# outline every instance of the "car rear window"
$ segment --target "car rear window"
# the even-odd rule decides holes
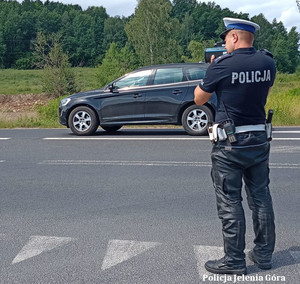
[[[154,79],[153,85],[163,84],[167,84],[181,82],[183,81],[183,69],[181,68],[167,68],[163,69],[157,69]]]
[[[189,80],[199,80],[204,78],[206,71],[206,70],[196,67],[192,67],[187,69],[187,75]]]

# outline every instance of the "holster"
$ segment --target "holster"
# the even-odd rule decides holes
[[[272,123],[266,123],[266,130],[267,140],[270,141],[272,140]]]
[[[227,137],[226,133],[223,128],[223,125],[221,124],[209,124],[208,129],[209,137],[210,139],[213,144],[218,142],[219,141],[223,141],[227,139]]]

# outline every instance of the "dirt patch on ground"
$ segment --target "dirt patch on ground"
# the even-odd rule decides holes
[[[9,122],[18,120],[20,118],[34,118],[38,117],[37,111],[35,107],[38,105],[42,105],[42,106],[46,105],[50,98],[45,94],[32,94],[10,95],[0,95],[0,120]]]
[[[49,100],[49,97],[45,94],[33,94],[11,95],[1,95],[0,93],[0,111],[3,112],[11,112],[15,113],[22,112],[30,112],[28,113],[34,112],[35,106],[40,105],[46,105]]]

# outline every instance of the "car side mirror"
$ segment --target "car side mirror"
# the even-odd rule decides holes
[[[115,90],[116,84],[114,83],[110,84],[108,87],[109,91],[113,93]]]

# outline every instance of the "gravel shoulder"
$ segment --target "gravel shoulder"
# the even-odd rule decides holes
[[[37,117],[37,113],[36,106],[42,106],[46,105],[50,98],[46,94],[42,93],[43,94],[30,94],[10,95],[6,95],[0,94],[0,119],[5,120],[11,121],[19,119],[21,117]]]

